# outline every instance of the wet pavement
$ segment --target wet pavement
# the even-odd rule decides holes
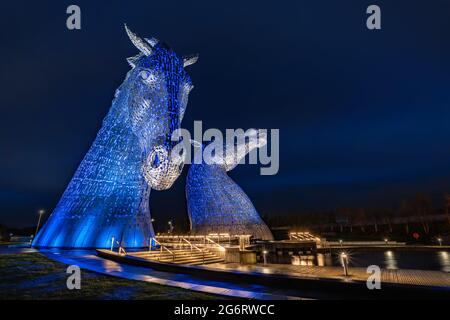
[[[200,292],[239,298],[270,300],[302,299],[302,293],[294,290],[280,290],[256,284],[234,283],[222,281],[209,280],[186,274],[159,271],[144,267],[133,266],[108,260],[97,256],[95,250],[38,250],[44,255],[53,260],[69,265],[78,265],[80,268],[100,273],[102,274],[163,285],[172,286]]]
[[[266,275],[270,274],[273,275],[297,277],[303,278],[324,279],[328,279],[345,281],[349,281],[347,280],[366,282],[369,275],[366,268],[356,267],[349,268],[349,276],[343,276],[343,267],[323,266],[300,266],[285,264],[247,265],[243,265],[236,263],[218,263],[204,266],[202,267],[231,272],[239,272]],[[437,271],[402,269],[381,269],[381,282],[386,283],[412,285],[434,286],[443,287],[450,287],[450,276],[447,272]]]

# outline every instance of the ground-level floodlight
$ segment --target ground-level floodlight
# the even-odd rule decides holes
[[[344,252],[343,251],[340,255],[342,264],[344,269],[344,275],[347,276],[348,276],[348,255]]]

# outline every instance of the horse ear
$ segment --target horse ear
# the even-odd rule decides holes
[[[144,54],[140,53],[138,55],[130,57],[126,59],[129,65],[133,68],[135,68],[136,65],[138,61],[143,55]]]
[[[137,49],[147,56],[151,55],[153,48],[151,44],[146,40],[143,39],[139,37],[128,28],[126,24],[124,26],[127,34],[131,41]]]
[[[184,56],[183,59],[183,67],[186,67],[195,63],[198,61],[198,54],[192,54],[194,55]]]

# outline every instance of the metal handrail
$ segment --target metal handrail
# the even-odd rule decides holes
[[[199,247],[192,243],[188,240],[184,238],[183,239],[184,241],[188,243],[191,247],[191,251],[193,247],[194,248],[201,252],[203,252],[203,250],[199,248]]]
[[[188,240],[183,237],[182,239],[186,242],[191,246],[191,252],[193,247],[194,248],[202,253],[202,262],[204,265],[205,261],[205,249],[200,249],[199,247],[194,244],[193,244]]]
[[[124,248],[120,245],[119,241],[116,241],[116,243],[118,246],[118,253],[121,254],[123,252],[126,256],[127,254]]]
[[[225,250],[225,247],[222,246],[214,241],[208,237],[205,237],[205,239],[214,244],[220,248],[224,250]]]
[[[176,260],[175,259],[175,253],[170,250],[159,242],[159,241],[155,239],[157,238],[152,237],[151,239],[155,241],[155,243],[160,245],[160,250],[162,253],[163,249],[164,249],[170,253],[171,255],[172,253],[172,261]],[[160,255],[158,258],[159,261],[160,257]]]
[[[191,252],[193,247],[192,243],[183,237],[184,238],[180,238],[187,243],[189,246],[190,244]]]

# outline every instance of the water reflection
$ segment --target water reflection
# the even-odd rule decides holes
[[[440,262],[442,266],[442,271],[449,272],[450,272],[450,255],[449,253],[445,251],[440,251],[442,252],[438,252]]]
[[[384,252],[384,263],[387,269],[398,269],[397,262],[397,261],[393,252],[389,250]]]
[[[376,251],[362,251],[356,250],[351,253],[349,263],[350,267],[366,267],[370,265],[377,265],[385,269],[409,269],[434,270],[450,272],[450,251],[398,251],[394,250]],[[331,254],[329,253],[317,254],[317,266],[341,266],[339,255],[339,251],[335,251]]]
[[[119,264],[113,261],[105,259],[102,260],[102,265],[104,269],[105,269],[109,272],[114,272],[114,271],[118,272],[122,272],[123,270],[122,266]]]

